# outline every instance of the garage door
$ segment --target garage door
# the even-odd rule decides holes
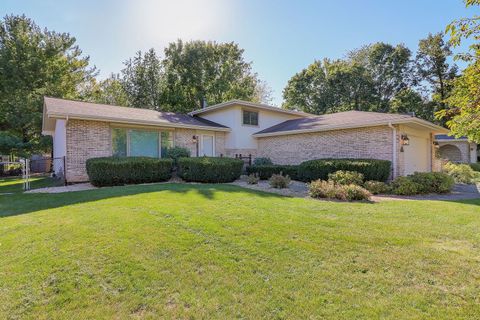
[[[403,147],[404,151],[405,171],[406,174],[411,174],[415,172],[427,172],[431,171],[431,167],[430,162],[431,153],[429,139],[419,137],[411,136],[409,134],[409,145]]]

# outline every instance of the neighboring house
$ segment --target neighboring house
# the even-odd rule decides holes
[[[44,101],[43,124],[42,133],[53,136],[54,157],[65,157],[65,168],[57,166],[56,171],[64,171],[68,182],[88,181],[85,165],[87,158],[116,155],[121,156],[140,156],[163,157],[166,149],[173,146],[188,148],[193,156],[225,156],[232,157],[236,154],[250,154],[254,157],[269,157],[277,164],[297,164],[309,159],[330,158],[366,158],[390,160],[393,164],[392,177],[409,174],[418,171],[428,171],[437,170],[439,165],[435,158],[434,134],[449,133],[446,129],[424,120],[408,115],[353,111],[318,116],[296,111],[282,109],[266,105],[234,100],[191,112],[190,115],[99,104],[46,97]]]
[[[455,137],[444,134],[435,136],[435,141],[438,146],[438,150],[439,156],[442,159],[460,163],[475,163],[478,161],[477,144],[469,141],[466,137],[455,138]]]

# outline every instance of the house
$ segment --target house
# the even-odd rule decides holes
[[[460,163],[476,163],[478,160],[478,147],[476,143],[470,141],[465,137],[456,138],[445,134],[435,135],[435,143],[437,144],[438,148],[439,157],[442,159]]]
[[[116,155],[121,156],[140,156],[163,157],[166,149],[173,146],[186,147],[193,156],[224,156],[231,157],[237,154],[250,154],[254,157],[269,157],[276,164],[298,164],[305,160],[324,158],[372,158],[392,161],[392,177],[409,174],[418,171],[430,171],[439,169],[435,156],[434,134],[448,134],[446,129],[424,120],[408,115],[353,111],[342,112],[318,116],[301,112],[237,100],[230,101],[183,114],[99,104],[46,97],[44,103],[42,133],[53,136],[54,157],[65,157],[65,169],[61,163],[53,170],[64,172],[68,182],[88,181],[85,165],[87,158]]]

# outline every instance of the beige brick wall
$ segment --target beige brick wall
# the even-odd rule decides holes
[[[196,154],[196,146],[194,141],[193,143],[193,138],[196,134],[196,130],[192,129],[176,129],[174,134],[175,138],[174,142],[175,146],[180,147],[186,148],[190,150],[191,156],[195,156]]]
[[[68,120],[66,127],[66,176],[67,182],[77,182],[88,181],[88,177],[86,173],[86,160],[93,157],[111,156],[111,132],[109,124],[105,122],[76,120]]]
[[[258,157],[270,157],[274,163],[281,164],[298,164],[306,160],[325,158],[371,158],[387,160],[392,160],[392,130],[385,126],[377,126],[379,127],[360,128],[312,133],[308,133],[258,138]]]
[[[466,141],[451,141],[445,142],[441,141],[443,142],[439,142],[439,154],[441,158],[447,160],[455,162],[468,163],[470,162],[470,143]]]
[[[226,152],[225,147],[225,133],[223,132],[216,132],[215,135],[215,155],[217,156],[224,155],[224,157]]]

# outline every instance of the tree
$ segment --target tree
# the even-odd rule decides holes
[[[120,79],[118,74],[111,74],[109,78],[106,79],[99,82],[94,78],[91,79],[91,81],[85,83],[80,87],[79,91],[80,99],[82,100],[106,104],[121,106],[129,106],[129,98],[127,94],[124,89],[122,82]]]
[[[454,46],[459,46],[465,38],[473,39],[473,43],[469,47],[469,52],[463,53],[456,57],[471,63],[463,72],[462,75],[452,81],[453,87],[449,97],[446,99],[448,108],[439,111],[436,115],[442,119],[448,119],[446,123],[450,130],[456,137],[465,136],[476,143],[480,143],[480,42],[480,16],[473,16],[475,17],[457,20],[448,25],[446,30],[450,35],[450,43]],[[480,4],[480,0],[465,0],[467,7]]]
[[[421,80],[426,82],[430,85],[430,89],[428,91],[432,93],[432,100],[435,102],[436,106],[434,111],[445,108],[445,101],[451,88],[449,84],[453,78],[455,78],[457,71],[456,65],[450,66],[447,60],[452,54],[451,45],[443,40],[443,33],[438,33],[433,35],[429,33],[428,37],[419,41],[419,45],[416,57],[416,63],[417,71]]]
[[[434,106],[431,101],[425,101],[420,94],[411,88],[405,88],[397,93],[390,103],[390,108],[389,112],[394,113],[413,113],[417,116],[428,121],[434,121],[434,111],[433,113]]]
[[[153,48],[144,54],[140,51],[138,51],[135,57],[126,61],[125,63],[125,67],[121,72],[120,81],[124,91],[126,93],[128,104],[133,107],[146,108],[161,110],[163,109],[162,91],[163,71],[162,62]]]
[[[390,104],[390,100],[399,92],[407,87],[410,81],[411,67],[411,51],[402,44],[394,46],[380,42],[372,44],[350,52],[348,58],[352,61],[364,67],[372,81],[377,99],[376,106],[369,106],[372,110],[385,112],[389,110]]]
[[[164,71],[164,81],[163,102],[168,110],[179,112],[188,112],[202,107],[205,100],[206,104],[215,104],[234,99],[241,99],[249,101],[254,101],[258,99],[258,83],[257,75],[251,71],[251,63],[246,62],[243,57],[243,50],[234,43],[222,43],[199,41],[183,42],[179,40],[175,43],[171,43],[165,50],[165,57],[163,61]]]
[[[293,76],[289,81],[283,92],[283,96],[285,101],[283,107],[289,109],[299,109],[305,112],[316,114],[321,114],[347,110],[367,110],[372,100],[373,89],[371,80],[365,70],[361,65],[341,60],[336,60],[332,61],[325,59],[322,61],[316,61],[305,69]]]
[[[69,98],[76,98],[78,94],[77,87],[95,75],[95,68],[89,67],[89,57],[82,57],[82,52],[75,43],[76,39],[65,33],[59,33],[40,29],[32,20],[22,16],[8,15],[0,23],[0,130],[17,137],[32,151],[44,151],[43,141],[47,140],[41,137],[41,130],[43,99],[44,95]]]

